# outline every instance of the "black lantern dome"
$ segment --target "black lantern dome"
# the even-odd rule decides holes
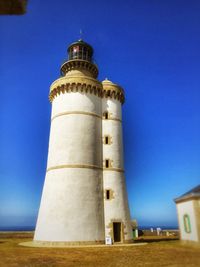
[[[92,60],[93,53],[93,49],[89,44],[85,42],[81,39],[76,42],[72,43],[68,48],[67,50],[68,54],[68,60],[79,59],[86,60],[91,62]]]
[[[93,58],[92,60],[93,54],[93,48],[87,43],[81,39],[69,45],[68,49],[67,50],[68,56],[68,60],[63,63],[60,70],[62,76],[65,76],[68,71],[79,69],[77,70],[82,70],[84,69],[88,71],[92,76],[92,77],[97,78],[98,74],[98,67],[93,62]]]

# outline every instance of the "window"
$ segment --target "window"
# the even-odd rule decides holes
[[[103,143],[105,144],[109,144],[110,145],[112,143],[111,138],[109,135],[105,135],[103,139]]]
[[[106,200],[110,200],[114,199],[114,191],[112,189],[108,188],[104,190],[104,199]]]
[[[106,200],[110,200],[111,196],[111,193],[109,189],[107,189],[106,192]]]
[[[105,144],[108,144],[109,142],[109,136],[105,136]]]
[[[106,119],[110,118],[109,117],[109,114],[106,110],[103,114],[103,118]]]
[[[110,164],[110,160],[108,159],[106,159],[105,162],[105,167],[108,168],[109,168]]]
[[[184,228],[186,233],[191,233],[191,228],[189,215],[185,214],[183,217],[184,224]]]
[[[69,60],[77,59],[81,59],[89,61],[91,61],[91,57],[92,55],[88,48],[84,46],[80,45],[74,45],[76,46],[72,46],[69,51]]]
[[[109,159],[105,159],[103,162],[104,168],[112,168],[113,160]]]

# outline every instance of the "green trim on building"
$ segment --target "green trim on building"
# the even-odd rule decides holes
[[[188,214],[186,214],[183,216],[184,228],[185,232],[187,233],[191,233],[191,227],[190,218]]]

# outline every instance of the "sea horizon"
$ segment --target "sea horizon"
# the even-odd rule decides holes
[[[35,231],[35,226],[0,226],[0,231],[11,231],[9,232],[16,231]],[[163,230],[175,230],[179,228],[176,226],[171,226],[155,225],[149,225],[151,226],[147,225],[143,225],[145,226],[138,226],[138,229],[143,230],[150,230],[152,227],[155,231],[156,228],[161,228]]]

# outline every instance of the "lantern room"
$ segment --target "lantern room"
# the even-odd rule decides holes
[[[93,50],[92,46],[85,42],[81,39],[78,40],[70,45],[69,46],[67,50],[68,55],[68,59],[64,61],[60,68],[61,74],[61,76],[65,76],[69,71],[80,70],[78,71],[86,70],[88,71],[88,75],[97,78],[98,74],[98,68],[95,63],[94,65],[93,58]]]
[[[91,62],[92,62],[93,48],[88,44],[81,39],[76,42],[72,43],[68,48],[67,53],[68,51],[68,60],[72,60],[76,59],[85,60]]]

